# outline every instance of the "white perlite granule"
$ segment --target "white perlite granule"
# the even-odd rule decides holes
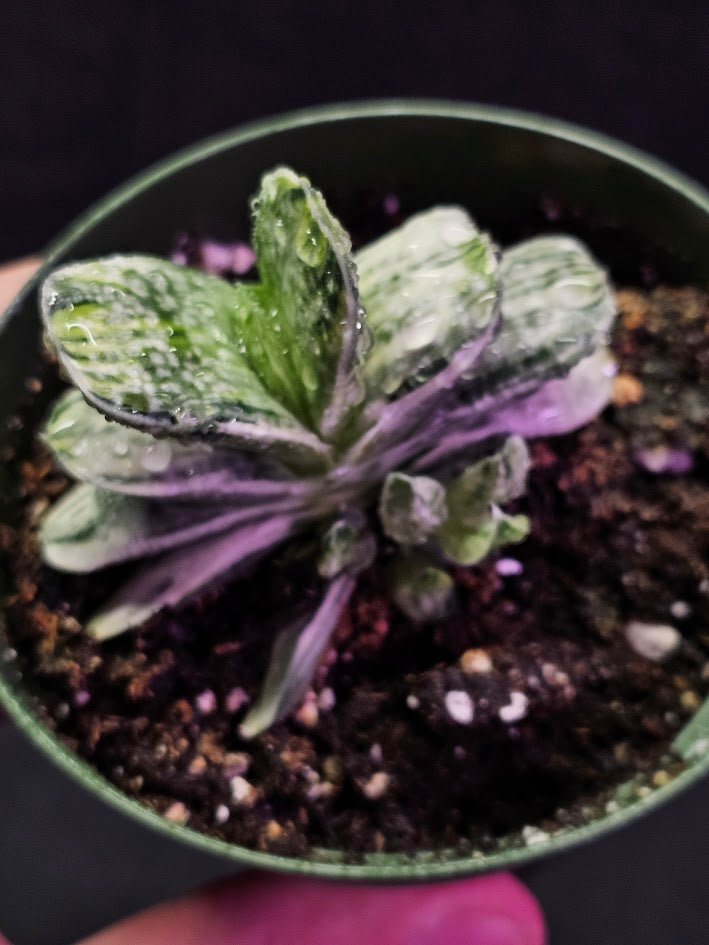
[[[523,692],[517,691],[510,691],[510,702],[506,705],[500,708],[498,714],[501,720],[507,724],[512,724],[524,718],[527,714],[529,703],[529,699]]]
[[[236,776],[229,781],[232,799],[236,804],[248,806],[253,800],[255,795],[255,789],[251,783],[241,776]]]
[[[222,825],[228,821],[230,816],[230,810],[225,804],[221,804],[216,807],[214,818],[217,825]]]
[[[445,697],[445,706],[448,713],[453,720],[460,724],[468,724],[472,722],[474,717],[474,704],[467,692],[460,690],[452,690],[447,693]]]
[[[662,662],[669,658],[679,647],[682,641],[682,637],[680,633],[673,625],[645,623],[641,621],[630,621],[625,628],[625,635],[627,641],[633,650],[641,656],[655,662]]]

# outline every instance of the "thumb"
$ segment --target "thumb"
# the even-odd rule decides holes
[[[522,884],[509,874],[423,886],[391,887],[338,884],[320,881],[255,873],[225,881],[173,903],[164,904],[117,925],[85,941],[83,945],[255,945],[360,945],[371,942],[380,945],[544,945],[546,938],[544,920],[536,900]]]

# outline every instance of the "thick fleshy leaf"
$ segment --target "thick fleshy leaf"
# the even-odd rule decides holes
[[[462,564],[474,564],[487,554],[494,539],[495,527],[490,525],[492,501],[497,488],[500,472],[500,455],[495,454],[468,467],[448,484],[446,494],[449,515],[447,520],[437,532],[436,537],[444,553],[449,560]]]
[[[393,472],[388,475],[383,486],[379,504],[379,515],[385,534],[400,544],[414,546],[422,544],[441,526],[448,516],[445,487],[435,479],[423,476],[412,477],[401,472]]]
[[[599,348],[596,352],[576,365],[565,378],[548,381],[531,396],[514,402],[492,417],[489,426],[493,431],[515,433],[528,438],[568,433],[587,424],[602,412],[611,400],[616,363],[607,348]]]
[[[448,429],[451,401],[457,400],[456,391],[468,383],[475,366],[494,336],[499,324],[498,312],[479,337],[459,349],[445,367],[423,384],[384,406],[373,425],[352,447],[346,457],[346,461],[355,464],[371,458],[371,470],[367,475],[378,479],[388,471],[406,463],[435,439],[439,427],[444,430]]]
[[[505,442],[499,455],[499,466],[498,477],[493,498],[496,503],[503,504],[510,502],[524,494],[531,462],[528,449],[525,440],[520,436],[515,435],[508,438]]]
[[[376,554],[376,539],[367,527],[364,515],[354,512],[349,516],[338,519],[328,528],[322,539],[322,549],[318,564],[318,572],[322,578],[331,579],[345,571],[355,574],[359,573],[372,563]]]
[[[214,537],[208,538],[166,554],[156,561],[147,562],[86,625],[87,632],[96,639],[105,640],[141,624],[166,607],[175,607],[190,600],[215,582],[233,575],[235,569],[248,565],[290,536],[297,526],[297,519],[289,515],[275,515],[262,521],[250,523]]]
[[[604,344],[616,314],[616,307],[607,274],[580,242],[568,236],[541,236],[521,243],[504,251],[499,272],[502,288],[502,321],[500,330],[477,364],[469,398],[484,395],[502,405],[504,400],[530,392],[549,379],[565,376],[577,364]]]
[[[40,536],[42,555],[45,561],[58,570],[76,573],[87,573],[123,561],[156,554],[232,528],[243,522],[252,522],[283,510],[283,503],[251,504],[244,508],[186,503],[170,503],[148,500],[101,490],[88,483],[81,483],[73,488],[52,507],[42,521]]]
[[[399,556],[392,567],[392,596],[398,607],[413,621],[420,622],[442,619],[450,614],[455,600],[453,580],[447,572],[436,566],[432,560],[422,555],[407,555]]]
[[[71,379],[91,403],[108,416],[132,427],[182,434],[220,435],[247,449],[268,449],[303,462],[327,454],[327,448],[269,393],[248,364],[241,326],[251,318],[266,318],[256,289],[245,284],[230,285],[221,279],[153,257],[116,255],[98,260],[67,265],[51,274],[42,287],[42,312],[47,330]]]
[[[496,297],[497,252],[489,237],[480,233],[464,209],[455,206],[434,208],[411,218],[400,227],[358,251],[355,257],[360,281],[360,292],[367,314],[367,322],[375,340],[366,357],[364,373],[370,399],[393,396],[402,388],[418,386],[447,364],[456,351],[481,335],[493,317]]]
[[[496,532],[493,544],[493,549],[501,548],[510,544],[518,544],[529,536],[531,529],[531,523],[528,517],[522,514],[510,515],[504,512],[493,504],[492,514],[496,524]]]
[[[468,527],[464,525],[446,532],[438,536],[441,549],[445,556],[450,562],[463,566],[472,566],[479,563],[494,550],[509,544],[519,543],[526,538],[530,530],[530,520],[524,515],[508,515],[493,504],[483,519],[475,526]]]
[[[448,561],[463,566],[472,566],[482,561],[493,549],[497,531],[497,526],[492,514],[488,512],[486,516],[479,524],[474,527],[461,526],[454,529],[450,529],[438,536],[439,543],[442,551]]]
[[[329,210],[321,193],[312,187],[309,181],[287,168],[279,168],[265,175],[253,204],[253,239],[259,273],[264,287],[265,320],[249,314],[244,329],[250,361],[268,389],[311,429],[319,430],[328,438],[333,436],[352,406],[363,400],[363,386],[358,373],[365,336],[349,236]]]
[[[318,664],[355,586],[355,578],[348,573],[343,573],[330,583],[318,608],[311,617],[281,632],[276,638],[262,692],[240,726],[240,734],[245,738],[252,738],[284,717],[296,707],[306,693]]]
[[[412,467],[417,471],[427,471],[462,455],[477,443],[499,434],[517,434],[528,438],[567,433],[580,428],[593,420],[610,402],[616,365],[608,349],[602,347],[574,367],[566,377],[548,381],[531,394],[508,401],[495,412],[481,415],[475,408],[460,408],[449,416],[449,425],[455,430],[442,438],[436,446],[419,456]]]
[[[180,440],[173,437],[157,437],[106,419],[99,411],[90,406],[76,389],[70,389],[54,403],[41,434],[62,467],[73,477],[111,491],[144,497],[179,500],[196,498],[221,502],[249,499],[257,501],[302,494],[304,498],[312,488],[311,484],[294,478],[285,468],[265,455],[241,452],[199,440]]]

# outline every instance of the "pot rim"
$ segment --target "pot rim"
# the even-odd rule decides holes
[[[414,855],[392,853],[367,855],[362,863],[341,862],[341,851],[312,850],[307,858],[286,857],[242,847],[172,822],[125,794],[65,746],[34,714],[29,700],[14,683],[0,673],[0,702],[17,725],[54,764],[106,803],[149,828],[208,853],[249,866],[273,871],[354,881],[403,882],[435,880],[521,866],[535,859],[574,847],[635,820],[676,795],[709,772],[709,749],[665,786],[654,789],[650,795],[581,826],[563,829],[532,845],[505,848],[489,854],[460,856],[422,851]],[[625,163],[687,199],[709,216],[709,191],[662,161],[606,135],[564,121],[529,112],[488,105],[432,99],[384,99],[311,107],[243,124],[175,152],[122,184],[91,206],[56,237],[46,249],[43,264],[8,307],[2,322],[6,322],[51,270],[59,256],[98,221],[157,182],[184,167],[239,144],[285,130],[361,118],[414,117],[451,118],[530,131],[579,145]],[[691,744],[709,735],[709,700],[680,734],[676,747],[688,756]]]

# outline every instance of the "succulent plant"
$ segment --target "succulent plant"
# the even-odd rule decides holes
[[[251,208],[258,281],[232,282],[151,256],[119,255],[66,265],[51,274],[42,287],[41,304],[46,332],[72,385],[53,406],[42,434],[60,464],[78,482],[51,508],[41,524],[41,547],[47,564],[67,572],[88,572],[131,559],[144,559],[134,574],[85,626],[100,641],[142,624],[164,607],[176,607],[218,580],[234,577],[278,545],[305,533],[318,537],[321,551],[312,561],[323,582],[322,602],[308,618],[287,626],[277,635],[263,692],[242,723],[242,735],[253,736],[286,715],[302,698],[360,572],[371,564],[382,541],[397,547],[391,569],[392,597],[413,620],[438,619],[451,608],[453,585],[447,565],[475,565],[496,548],[525,538],[529,520],[502,508],[523,494],[529,461],[524,438],[567,432],[589,421],[608,403],[613,367],[604,342],[616,311],[606,274],[579,242],[567,236],[542,236],[501,251],[460,207],[433,207],[353,255],[349,237],[309,181],[285,167],[265,174]]]

